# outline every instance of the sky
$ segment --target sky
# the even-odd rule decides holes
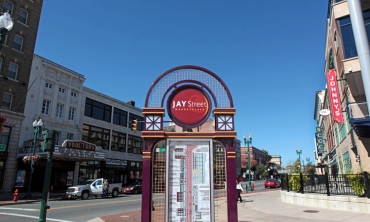
[[[243,142],[243,135],[252,135],[252,145],[273,155],[281,155],[284,166],[298,158],[296,148],[302,148],[301,159],[307,161],[306,158],[314,159],[313,152],[315,148],[314,137],[316,123],[314,119],[315,93],[325,88],[325,77],[324,73],[327,0],[285,0],[281,1],[267,0],[133,0],[65,0],[63,1],[44,1],[42,11],[35,50],[36,54],[85,76],[85,86],[109,96],[125,102],[133,100],[138,108],[143,108],[146,95],[151,84],[163,73],[172,68],[183,65],[194,65],[203,67],[218,75],[226,84],[231,92],[236,110],[235,123],[237,138]]]

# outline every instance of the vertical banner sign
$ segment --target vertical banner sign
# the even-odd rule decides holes
[[[328,91],[331,104],[331,108],[333,120],[338,123],[343,123],[343,119],[342,112],[341,104],[338,87],[336,76],[336,73],[334,69],[331,69],[327,74],[327,79]]]
[[[316,127],[316,134],[315,132],[316,143],[318,156],[322,156],[322,155],[324,151],[324,147],[322,135],[322,128],[320,127]]]
[[[211,222],[211,213],[210,160],[210,145],[209,141],[194,141],[188,142],[182,141],[172,145],[170,143],[169,154],[168,195],[167,200],[168,207],[167,220],[169,222],[193,222],[198,221],[207,222]]]

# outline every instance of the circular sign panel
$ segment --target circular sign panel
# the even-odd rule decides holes
[[[168,111],[169,115],[173,122],[180,126],[190,128],[198,126],[202,124],[209,117],[210,111],[210,103],[207,95],[200,89],[193,87],[183,87],[172,93],[168,101]]]
[[[330,114],[330,110],[328,109],[323,109],[319,111],[319,114],[323,116],[326,116]]]

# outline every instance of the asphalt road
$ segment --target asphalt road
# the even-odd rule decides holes
[[[94,197],[87,200],[59,200],[49,201],[50,208],[47,212],[47,221],[70,222],[85,222],[104,215],[116,214],[139,209],[141,208],[141,194],[137,195],[126,195],[122,194],[115,198],[104,198],[106,199],[99,198],[95,199]],[[40,202],[33,203],[17,205],[0,206],[0,222],[25,222],[38,221],[39,216]]]

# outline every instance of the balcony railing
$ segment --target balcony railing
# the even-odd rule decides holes
[[[367,102],[363,102],[359,103],[352,103],[348,105],[349,111],[349,117],[351,118],[358,119],[369,118],[369,112]]]
[[[370,198],[370,178],[368,172],[357,174],[338,174],[334,175],[330,174],[318,175],[306,175],[300,174],[290,175],[286,175],[282,178],[281,182],[281,189],[283,190],[304,193],[310,193],[323,194],[328,196],[335,195],[363,196],[369,198]],[[362,187],[360,194],[357,188]],[[357,193],[355,191],[354,186],[356,187]]]

